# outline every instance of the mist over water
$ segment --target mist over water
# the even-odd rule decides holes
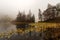
[[[13,30],[16,30],[16,25],[14,25],[9,23],[5,24],[7,23],[0,23],[0,32],[5,32]]]
[[[5,32],[13,30],[16,30],[16,25],[14,25],[9,21],[14,20],[10,17],[12,16],[5,15],[1,15],[0,18],[0,32]]]

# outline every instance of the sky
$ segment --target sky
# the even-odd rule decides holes
[[[60,3],[60,0],[0,0],[0,15],[8,15],[15,18],[20,10],[22,13],[24,10],[27,15],[30,9],[32,13],[36,15],[37,18],[38,10],[39,9],[41,9],[42,13],[45,9],[46,10],[48,3],[52,5],[57,5],[55,4]]]

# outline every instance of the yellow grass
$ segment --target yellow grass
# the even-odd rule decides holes
[[[15,30],[17,31],[12,31],[12,30],[8,32],[7,31],[7,35],[3,32],[4,33],[0,33],[0,37],[1,37],[5,36],[9,38],[13,33],[18,33],[22,34],[26,33],[30,31],[34,31],[39,32],[46,29],[47,28],[60,28],[60,23],[29,23],[31,24],[28,24],[32,26],[24,30],[26,31],[24,31],[21,29]],[[33,26],[34,26],[34,27],[33,28]]]

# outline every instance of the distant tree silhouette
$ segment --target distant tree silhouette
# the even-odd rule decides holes
[[[22,14],[22,21],[20,22],[25,22],[26,20],[26,16],[24,11]]]
[[[32,13],[30,9],[29,12],[27,16],[27,21],[28,23],[35,22],[35,17],[36,16],[32,15]]]
[[[40,21],[42,21],[42,16],[40,8],[39,11],[38,16]]]
[[[32,13],[30,9],[29,12],[27,16],[27,22],[31,22]]]
[[[54,7],[52,5],[48,3],[47,9],[48,8]]]
[[[21,17],[22,15],[20,11],[19,12],[16,19],[17,22],[20,22],[22,18]]]
[[[35,22],[35,18],[33,14],[33,17],[32,14],[31,10],[29,10],[29,14],[27,15],[25,15],[25,12],[22,12],[21,14],[20,10],[17,16],[16,21],[17,22],[25,22],[22,24],[17,24],[16,27],[17,29],[22,28],[24,29],[29,26],[29,23],[34,22]]]
[[[32,19],[32,22],[35,22],[35,18],[34,13],[31,19]]]
[[[19,10],[18,16],[17,14],[16,22],[25,22],[26,16],[24,12],[22,14]],[[16,27],[17,29],[21,28],[25,28],[26,26],[26,24],[17,24]]]

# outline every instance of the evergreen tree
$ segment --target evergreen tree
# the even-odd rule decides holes
[[[59,2],[56,6],[58,11],[60,11],[60,4]]]
[[[29,12],[27,16],[27,22],[31,22],[32,20],[31,21],[32,13],[30,9]]]
[[[49,8],[54,7],[50,4],[48,4],[47,8]]]
[[[16,19],[17,22],[20,22],[22,18],[21,16],[22,16],[21,12],[19,10],[19,12]]]
[[[38,16],[40,21],[42,21],[42,16],[40,8],[39,11]]]
[[[60,17],[60,4],[59,2],[56,6],[57,10],[57,15],[56,13],[57,17],[59,15]]]
[[[43,14],[45,18],[46,19],[44,20],[55,19],[55,15],[58,13],[56,13],[57,9],[56,11],[56,6],[52,6],[54,7],[48,8],[43,12]]]
[[[35,18],[34,13],[31,19],[32,19],[32,22],[35,22]]]
[[[26,22],[26,16],[24,11],[22,14],[22,20],[21,18],[22,21],[20,22]]]

